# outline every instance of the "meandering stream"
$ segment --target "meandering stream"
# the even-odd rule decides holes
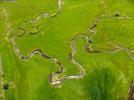
[[[64,74],[65,68],[63,64],[56,58],[53,58],[55,57],[49,55],[43,50],[39,48],[37,48],[29,53],[27,56],[24,56],[20,51],[20,50],[16,44],[15,39],[15,38],[22,37],[24,36],[26,32],[25,31],[22,26],[30,22],[31,23],[35,23],[40,20],[42,19],[40,18],[46,18],[55,16],[60,15],[60,14],[62,11],[63,0],[58,0],[57,4],[58,6],[58,10],[57,12],[52,14],[48,13],[44,13],[40,14],[35,18],[31,20],[29,20],[23,23],[16,28],[18,30],[22,31],[22,34],[20,35],[14,35],[10,37],[9,38],[10,42],[12,45],[15,53],[18,57],[20,59],[24,61],[27,61],[35,55],[38,55],[42,57],[47,60],[49,60],[55,64],[59,66],[59,70],[50,75],[49,75],[48,79],[50,84],[54,86],[60,86],[60,84],[66,80],[75,79],[81,79],[86,75],[85,70],[81,64],[75,59],[74,58],[74,57],[77,52],[76,41],[80,40],[81,39],[85,39],[86,41],[85,45],[84,47],[87,52],[92,53],[107,53],[105,54],[112,53],[116,53],[121,50],[125,51],[132,60],[134,60],[134,56],[133,53],[134,51],[124,47],[120,45],[118,45],[114,48],[113,49],[108,51],[104,50],[96,50],[92,48],[91,44],[93,43],[92,40],[94,36],[96,33],[96,29],[97,25],[101,19],[107,17],[107,18],[116,17],[112,15],[102,14],[96,17],[93,22],[87,29],[87,30],[79,35],[72,38],[70,46],[72,50],[70,54],[69,55],[70,60],[79,70],[80,71],[78,75],[65,75],[61,77],[61,76],[59,75]],[[120,16],[122,17],[117,17],[117,19],[124,18],[129,18],[131,17],[126,17]],[[93,33],[93,34],[89,36],[88,33]]]

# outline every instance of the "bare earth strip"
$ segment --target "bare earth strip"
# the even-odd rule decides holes
[[[6,9],[2,7],[3,14],[5,19],[5,22],[7,30],[5,34],[6,36],[7,37],[11,31],[10,29],[11,27],[11,23],[8,22],[8,18],[9,16]]]
[[[134,81],[132,81],[129,92],[128,96],[128,100],[134,100]]]
[[[5,100],[5,97],[3,87],[4,82],[3,77],[2,62],[1,55],[0,56],[0,100]]]

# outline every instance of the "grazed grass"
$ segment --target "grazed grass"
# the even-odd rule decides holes
[[[86,73],[85,79],[77,80],[69,80],[64,82],[61,88],[55,88],[50,85],[47,80],[50,74],[58,69],[53,63],[43,59],[36,55],[27,62],[21,61],[15,54],[13,50],[12,46],[6,38],[5,40],[5,35],[7,28],[5,21],[4,15],[2,15],[1,20],[1,24],[0,38],[1,46],[0,51],[2,56],[4,76],[4,80],[10,83],[11,82],[15,84],[15,88],[9,88],[9,90],[5,91],[5,95],[7,100],[69,100],[117,100],[119,99],[126,100],[128,94],[130,81],[134,79],[134,62],[129,58],[125,52],[121,51],[117,53],[113,54],[100,54],[88,53],[82,48],[85,43],[84,39],[77,42],[78,53],[75,55],[75,59],[84,66]],[[36,48],[40,48],[49,54],[56,58],[64,64],[66,70],[64,74],[67,75],[73,75],[78,73],[78,69],[71,63],[68,56],[71,51],[70,44],[71,40],[74,36],[82,34],[92,23],[96,16],[103,14],[114,15],[118,13],[121,16],[134,16],[134,12],[133,1],[129,0],[120,1],[116,0],[114,1],[110,0],[106,1],[94,0],[64,0],[64,3],[62,11],[60,15],[50,18],[46,18],[42,20],[35,24],[35,26],[40,26],[40,32],[34,35],[27,34],[22,38],[16,38],[16,43],[21,52],[26,55],[30,52]],[[134,36],[134,19],[103,18],[97,25],[96,32],[97,34],[93,37],[92,42],[93,40],[92,47],[96,49],[108,50],[115,46],[119,44],[129,48],[133,50],[134,42],[133,38]],[[19,0],[15,3],[2,3],[2,7],[6,10],[9,16],[7,22],[12,25],[12,34],[17,33],[16,27],[22,23],[30,19],[34,18],[40,14],[46,12],[53,13],[57,12],[57,0],[46,0],[30,1]],[[31,24],[26,24],[27,29],[31,28]],[[3,11],[1,8],[1,12]]]

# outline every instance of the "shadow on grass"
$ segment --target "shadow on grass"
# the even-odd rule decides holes
[[[85,83],[86,88],[85,88],[89,97],[89,100],[126,100],[127,96],[127,86],[128,86],[127,82],[123,82],[123,81],[120,77],[120,75],[117,70],[117,73],[116,70],[112,68],[106,67],[108,68],[104,67],[106,68],[102,67],[98,67],[100,68],[93,68],[93,69],[88,76],[87,75],[85,79],[86,85]]]
[[[46,81],[44,81],[42,85],[39,86],[37,91],[36,94],[37,92],[35,100],[62,100],[60,96],[56,93],[56,89],[58,89],[52,86]]]

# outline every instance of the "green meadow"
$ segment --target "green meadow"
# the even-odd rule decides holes
[[[63,0],[63,3],[61,13],[51,17],[42,18],[34,24],[27,22],[26,24],[22,24],[27,21],[35,18],[42,13],[49,13],[56,14],[58,11],[58,6],[57,4],[58,0],[17,0],[15,1],[0,1],[0,47],[1,65],[3,73],[2,78],[3,76],[3,85],[0,85],[4,90],[4,95],[7,100],[127,100],[130,87],[131,83],[134,79],[134,59],[131,59],[130,56],[134,56],[134,0]],[[37,55],[34,56],[26,62],[18,58],[13,48],[13,46],[10,42],[10,36],[22,34],[16,28],[20,25],[25,28],[26,32],[24,36],[15,38],[16,44],[22,54],[26,56],[32,51],[37,48],[41,49],[47,54],[58,59],[65,67],[65,71],[62,75],[75,75],[79,74],[78,68],[73,64],[71,62],[69,58],[69,54],[72,50],[70,45],[73,37],[83,34],[93,22],[97,16],[103,15],[104,14],[110,17],[102,17],[98,23],[97,22],[96,33],[92,39],[92,48],[99,50],[108,50],[112,49],[115,45],[120,45],[133,51],[129,56],[127,52],[121,50],[115,53],[92,53],[88,52],[83,48],[86,43],[85,39],[81,39],[76,42],[77,51],[74,57],[76,61],[80,63],[85,70],[85,76],[81,79],[76,79],[66,80],[62,83],[60,87],[55,87],[50,84],[49,85],[48,76],[59,69],[54,63]],[[4,89],[2,86],[8,82],[8,89]],[[31,26],[38,27],[38,30],[35,29]],[[92,32],[85,33],[90,36]],[[9,36],[5,36],[8,34]]]

